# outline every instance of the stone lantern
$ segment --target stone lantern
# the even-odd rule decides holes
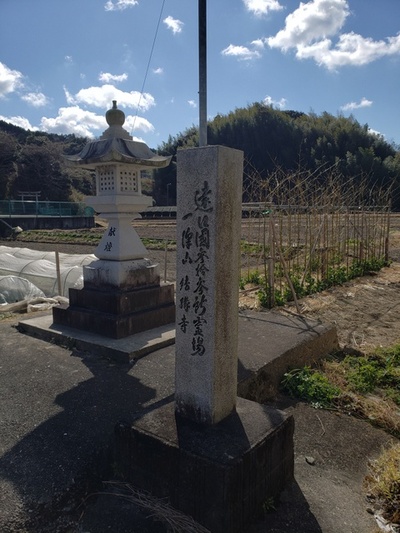
[[[152,204],[152,198],[141,194],[141,170],[160,168],[168,165],[171,158],[157,156],[145,143],[135,141],[123,127],[125,116],[113,100],[113,107],[105,114],[109,126],[98,140],[88,143],[78,155],[67,158],[69,164],[96,171],[96,196],[86,197],[86,202],[103,218],[108,219],[108,226],[95,252],[97,260],[83,268],[84,287],[80,290],[71,289],[69,294],[70,304],[66,309],[60,306],[53,309],[54,322],[116,338],[124,337],[173,322],[175,318],[174,292],[172,284],[160,284],[159,266],[146,258],[147,251],[131,223],[133,218],[140,218],[140,213]]]
[[[106,112],[106,119],[109,127],[102,135],[99,140],[88,143],[81,153],[76,156],[66,158],[71,164],[96,171],[96,196],[86,197],[85,202],[93,207],[96,212],[109,221],[109,226],[97,248],[95,254],[99,259],[120,261],[145,257],[146,250],[131,224],[132,218],[140,218],[140,213],[152,204],[152,198],[141,194],[141,171],[147,169],[161,168],[168,165],[171,158],[158,156],[151,151],[145,143],[134,141],[127,131],[123,127],[125,116],[122,110],[117,108],[117,103],[114,99],[112,108]]]

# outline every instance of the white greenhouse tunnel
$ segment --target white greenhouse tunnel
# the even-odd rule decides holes
[[[82,288],[83,284],[83,266],[88,264],[97,259],[93,254],[71,254],[59,253],[60,275],[61,292],[58,286],[59,285],[56,265],[56,252],[44,252],[33,250],[26,248],[13,248],[4,246],[0,246],[0,293],[18,285],[22,289],[23,283],[19,283],[14,279],[5,280],[6,277],[15,277],[27,280],[41,291],[43,292],[46,297],[52,297],[58,295],[67,297],[69,288]]]

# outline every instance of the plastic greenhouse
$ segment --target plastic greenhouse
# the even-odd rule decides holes
[[[59,294],[57,278],[56,260],[56,256],[55,252],[44,252],[32,250],[25,248],[13,248],[4,246],[0,246],[0,277],[13,277],[22,278],[28,281],[43,292],[46,297],[52,297]],[[60,268],[61,290],[63,296],[68,296],[68,288],[81,288],[83,285],[83,271],[82,267],[97,259],[93,254],[67,254],[59,253]],[[0,286],[0,294],[4,288],[8,283],[3,278],[3,282]],[[18,282],[10,279],[9,282],[14,288]],[[33,290],[29,286],[28,291]],[[24,284],[19,283],[20,287]]]

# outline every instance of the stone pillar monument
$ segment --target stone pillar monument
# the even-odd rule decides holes
[[[135,141],[123,127],[125,116],[114,100],[113,107],[105,114],[109,127],[98,140],[91,142],[76,156],[67,158],[70,164],[96,171],[96,196],[86,197],[86,203],[92,206],[99,215],[108,220],[108,226],[95,252],[99,260],[83,267],[84,286],[82,290],[70,289],[69,295],[70,307],[58,306],[53,308],[54,323],[95,333],[110,338],[119,339],[175,321],[174,288],[172,284],[160,284],[159,266],[146,258],[147,251],[131,224],[132,219],[140,217],[140,212],[152,203],[152,198],[141,194],[141,170],[159,168],[169,165],[170,158],[158,156],[151,151],[145,143]]]
[[[178,155],[177,237],[178,241],[176,298],[177,306],[176,331],[176,386],[175,397],[177,413],[196,422],[208,424],[217,423],[235,410],[236,396],[238,333],[238,283],[239,277],[243,152],[220,146],[208,146],[196,149],[181,150]]]
[[[175,401],[164,404],[138,417],[133,424],[116,430],[115,462],[125,479],[159,497],[166,497],[174,507],[191,516],[213,533],[242,533],[253,516],[260,512],[265,501],[276,496],[293,477],[293,418],[284,413],[236,396],[237,384],[239,250],[241,217],[242,152],[219,146],[207,146],[178,152],[178,180],[177,289]]]

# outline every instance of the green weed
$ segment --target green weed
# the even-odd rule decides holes
[[[371,272],[378,271],[388,264],[382,259],[373,258],[367,261],[353,263],[349,268],[342,265],[336,266],[329,266],[324,276],[320,279],[316,279],[310,272],[303,277],[298,271],[298,267],[289,274],[291,282],[295,291],[297,298],[303,298],[307,296],[330,288],[334,286],[341,285],[350,280],[356,277],[360,277]],[[284,305],[293,300],[293,294],[285,281],[281,290],[275,289],[275,305]],[[270,303],[269,288],[264,279],[260,279],[254,284],[263,285],[263,288],[259,291],[258,296],[261,307],[270,308]],[[285,278],[282,266],[278,263],[275,267],[275,278]],[[256,273],[250,274],[254,277]]]
[[[272,497],[268,497],[263,504],[263,510],[264,514],[269,514],[272,512],[276,511],[276,506],[275,499]]]
[[[292,396],[310,402],[313,406],[325,408],[334,406],[347,412],[368,420],[375,425],[384,429],[395,436],[400,437],[400,421],[399,417],[400,395],[400,344],[387,348],[379,348],[372,353],[357,356],[351,355],[345,356],[338,354],[324,361],[320,370],[314,370],[308,366],[292,370],[284,375],[281,384],[283,389]]]
[[[349,388],[353,391],[363,393],[370,393],[375,391],[375,389],[379,389],[381,395],[387,396],[400,406],[400,345],[396,345],[385,349],[381,348],[370,354],[358,357],[352,356],[346,356],[342,363]]]
[[[241,252],[242,254],[250,256],[258,256],[262,254],[262,253],[267,254],[269,253],[269,248],[264,246],[260,244],[248,242],[249,241],[242,240],[240,244]]]
[[[310,366],[306,366],[300,369],[295,369],[285,373],[282,382],[283,389],[294,397],[310,402],[314,407],[321,408],[327,408],[332,407],[339,396],[341,392],[339,388],[331,384],[326,376],[320,372],[309,367]]]

